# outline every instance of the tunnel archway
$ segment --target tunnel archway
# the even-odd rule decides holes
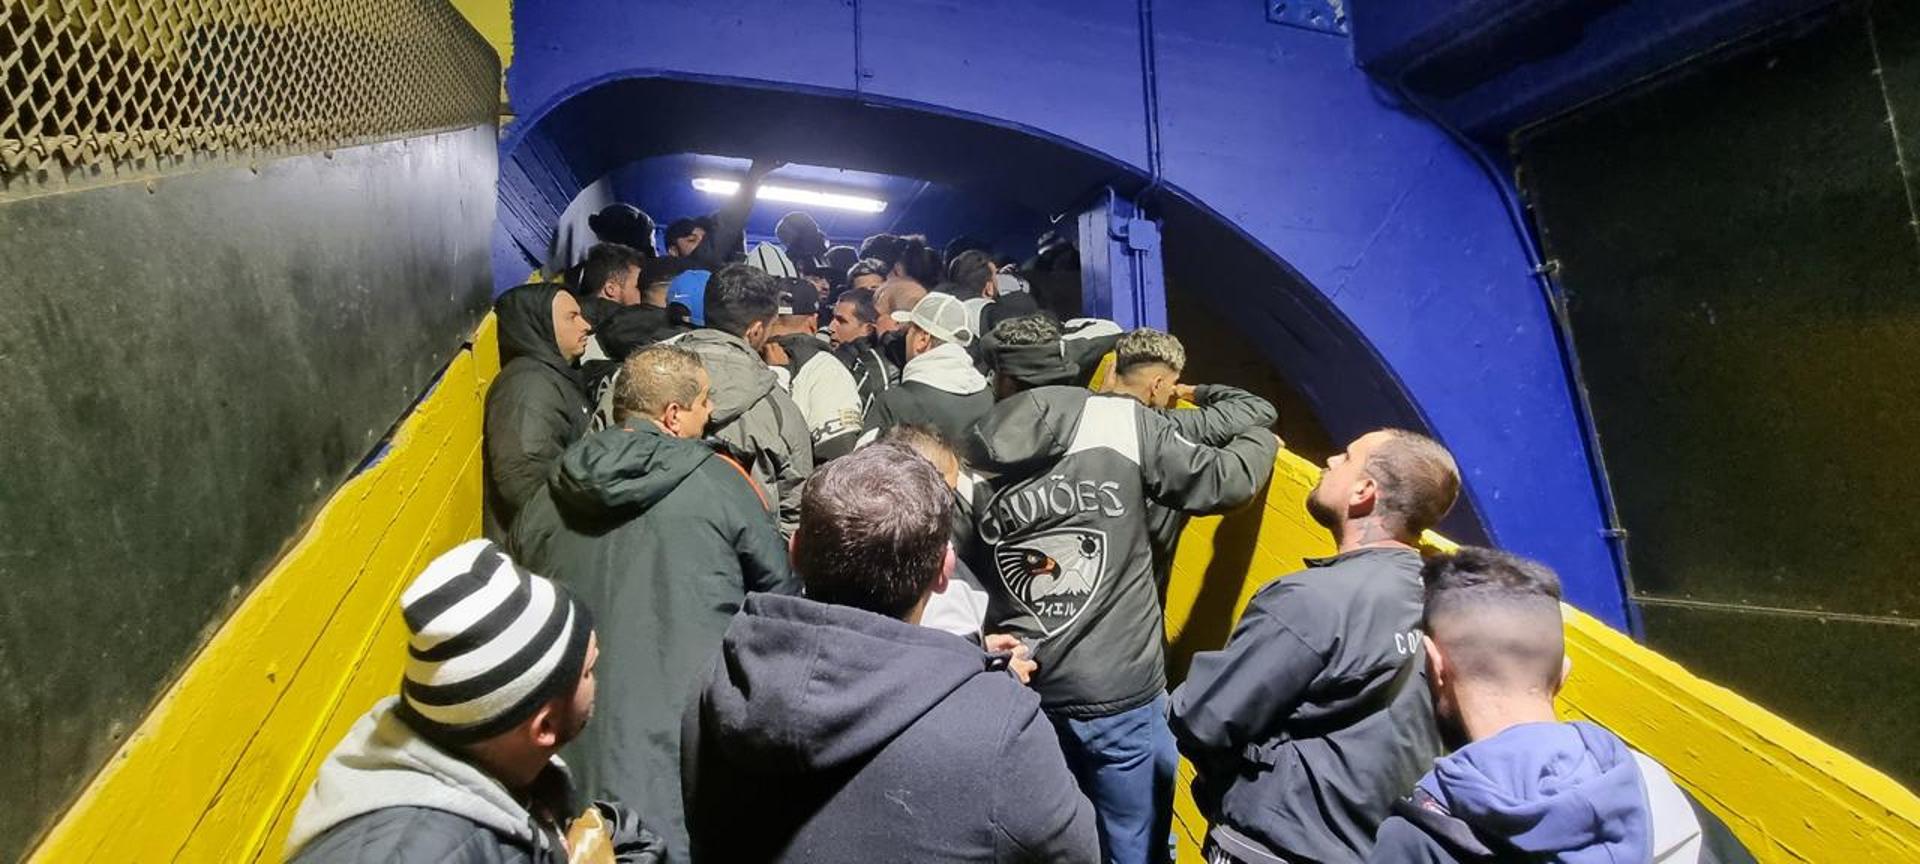
[[[1120,159],[1046,131],[945,108],[778,85],[639,71],[590,82],[518,120],[503,139],[494,256],[497,289],[503,290],[545,262],[558,222],[577,193],[636,159],[688,153],[767,158],[923,179],[975,196],[1001,198],[1035,212],[1069,217],[1107,187],[1142,200],[1150,214],[1162,220],[1175,329],[1206,316],[1230,323],[1209,332],[1232,334],[1275,371],[1295,404],[1308,405],[1314,423],[1297,425],[1311,452],[1383,424],[1430,431],[1431,424],[1393,371],[1356,326],[1297,270],[1193,195]],[[1489,536],[1471,494],[1451,512],[1443,530],[1469,542]]]

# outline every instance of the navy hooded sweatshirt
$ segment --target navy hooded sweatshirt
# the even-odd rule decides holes
[[[693,860],[705,862],[1092,862],[1100,859],[1092,806],[1080,793],[1036,697],[976,646],[960,637],[853,608],[792,597],[753,594],[729,628],[710,680],[686,717],[681,764]]]

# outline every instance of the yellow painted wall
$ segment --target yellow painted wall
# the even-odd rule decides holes
[[[391,449],[379,463],[343,484],[294,547],[229,619],[29,859],[35,862],[204,862],[277,861],[288,824],[320,760],[371,703],[397,689],[406,639],[396,603],[400,590],[433,556],[480,532],[480,439],[484,394],[498,367],[491,317],[395,435]]]
[[[433,556],[479,532],[481,487],[479,444],[485,388],[498,371],[491,319],[400,430],[386,459],[343,485],[292,551],[249,596],[34,854],[34,862],[276,861],[294,811],[319,764],[353,720],[398,684],[406,635],[396,607],[399,590]],[[1920,862],[1920,798],[1884,776],[1723,689],[1705,682],[1583,614],[1568,610],[1569,649],[1576,665],[1561,706],[1565,713],[1601,722],[1668,766],[1678,780],[1721,816],[1762,861]],[[1284,450],[1263,503],[1228,516],[1192,520],[1176,559],[1168,599],[1168,631],[1177,678],[1193,652],[1219,646],[1250,596],[1269,580],[1299,568],[1300,558],[1332,552],[1332,543],[1304,512],[1303,500],[1319,472]],[[1203,827],[1183,784],[1175,812],[1183,861],[1196,861]]]
[[[495,49],[499,57],[502,70],[511,65],[513,54],[513,37],[511,19],[511,3],[507,0],[452,0],[452,4]]]
[[[1560,703],[1564,715],[1597,721],[1658,761],[1720,817],[1762,862],[1920,862],[1920,798],[1884,775],[1723,688],[1703,680],[1570,606],[1566,628],[1573,671]],[[1167,618],[1173,673],[1182,678],[1193,651],[1220,647],[1250,597],[1268,581],[1301,568],[1300,558],[1333,553],[1334,543],[1306,512],[1303,501],[1320,473],[1314,465],[1282,450],[1264,503],[1227,516],[1193,520],[1182,539],[1169,585]],[[1197,862],[1205,827],[1187,792],[1192,768],[1183,762],[1175,817],[1182,862]],[[1428,538],[1436,547],[1449,545],[1442,538]]]
[[[510,0],[452,0],[453,7],[461,13],[482,37],[491,44],[499,57],[502,76],[500,90],[500,102],[503,114],[509,114],[504,75],[513,58],[514,49]]]

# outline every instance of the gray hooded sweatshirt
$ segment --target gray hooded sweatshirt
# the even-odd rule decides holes
[[[360,719],[328,757],[295,817],[286,848],[288,859],[296,864],[374,860],[458,862],[565,862],[566,854],[555,827],[541,824],[502,784],[477,767],[427,742],[392,712],[399,697],[387,697]],[[555,758],[552,769],[564,777],[564,766]]]
[[[717,330],[700,328],[671,341],[698,354],[710,377],[713,411],[709,424],[710,435],[746,464],[751,475],[776,502],[782,535],[790,537],[798,523],[802,487],[814,469],[811,439],[805,417],[789,395],[777,386],[777,376],[743,338]]]

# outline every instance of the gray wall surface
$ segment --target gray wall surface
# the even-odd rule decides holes
[[[1725,684],[1908,783],[1920,782],[1920,691],[1909,685],[1920,666],[1920,546],[1913,541],[1913,514],[1920,509],[1920,463],[1913,456],[1920,411],[1920,219],[1910,161],[1920,150],[1920,6],[1885,2],[1849,9],[1814,31],[1723,60],[1703,60],[1635,91],[1520,136],[1520,173],[1563,288],[1629,545],[1633,578],[1649,644],[1712,680]]]
[[[212,170],[0,203],[0,496],[0,789],[0,859],[14,858],[57,816],[336,486],[361,463],[461,346],[488,307],[491,284],[488,245],[495,204],[496,130],[489,125],[273,161],[250,168]]]

